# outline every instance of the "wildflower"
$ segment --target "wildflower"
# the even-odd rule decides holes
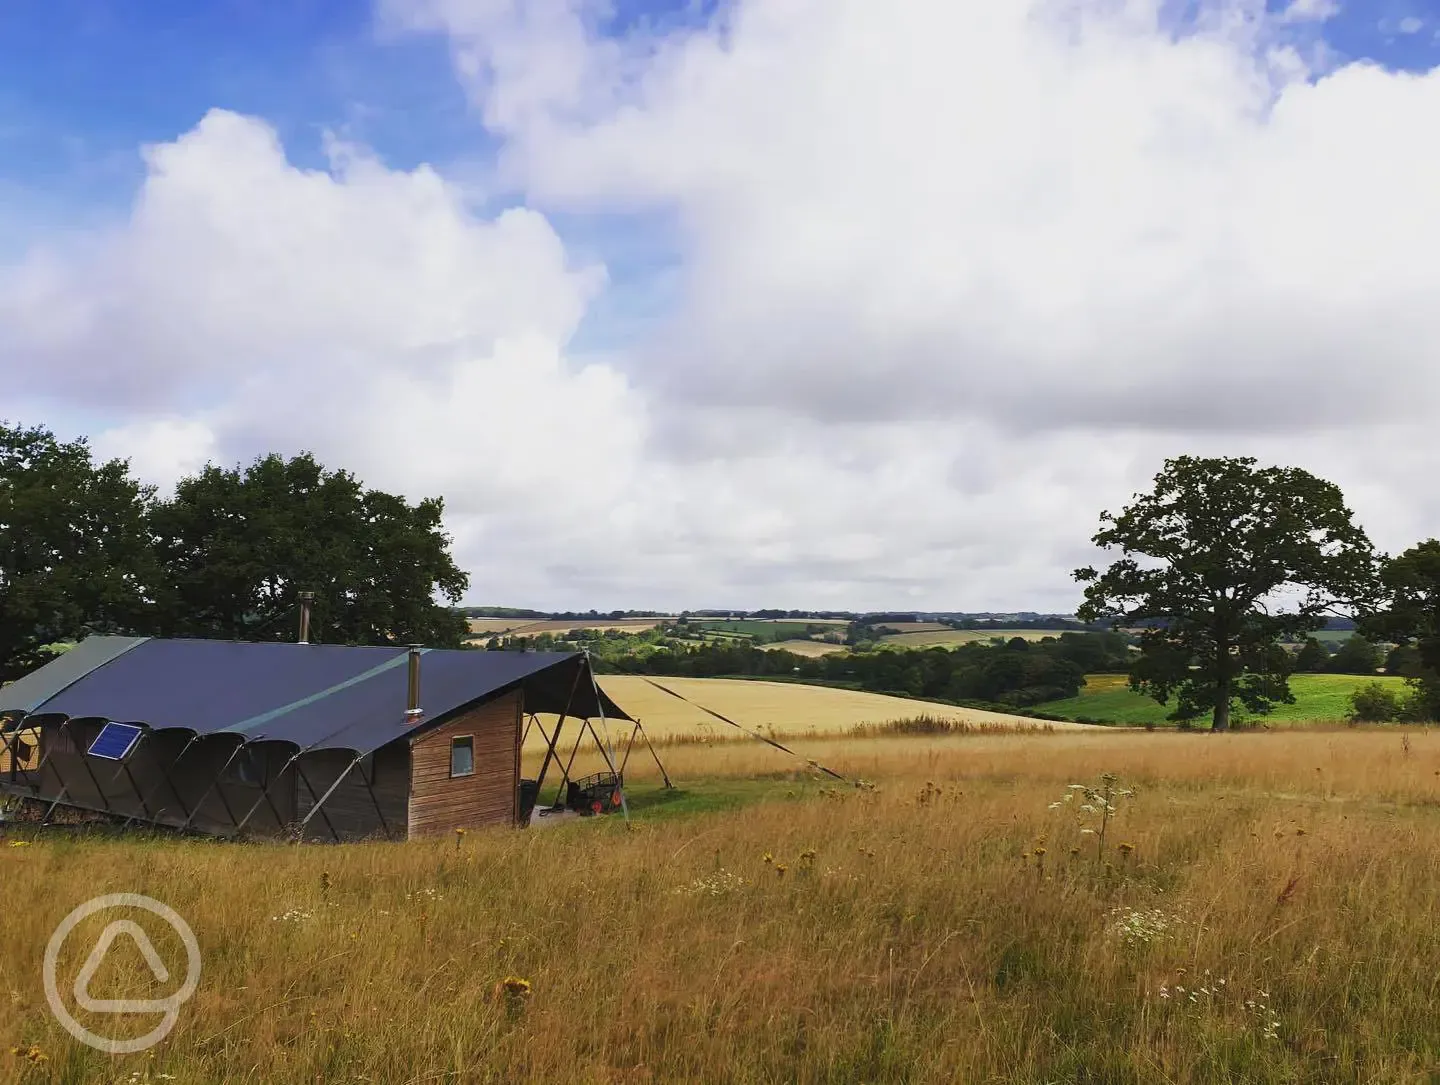
[[[36,1045],[32,1044],[27,1046],[19,1046],[11,1049],[11,1054],[36,1065],[48,1061],[48,1056]]]
[[[721,868],[710,875],[698,878],[686,885],[678,887],[675,892],[679,894],[721,896],[742,888],[747,884],[743,878]]]
[[[767,850],[762,857],[763,862],[768,865],[773,864],[773,854]]]
[[[773,865],[777,875],[783,877],[788,868],[786,864],[782,863],[777,863]]]
[[[1047,853],[1047,849],[1042,845],[1037,845],[1033,850],[1033,854],[1037,857],[1042,857]]]

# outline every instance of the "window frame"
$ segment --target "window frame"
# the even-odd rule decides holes
[[[452,735],[449,747],[449,779],[462,779],[472,777],[476,774],[475,739],[474,734]],[[455,753],[462,743],[468,747],[470,758],[470,766],[468,771],[456,773]]]

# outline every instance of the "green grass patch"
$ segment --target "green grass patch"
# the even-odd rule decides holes
[[[814,795],[821,786],[809,780],[799,780],[777,775],[760,777],[720,777],[686,781],[684,785],[667,789],[662,785],[646,785],[626,789],[626,799],[631,816],[638,819],[658,820],[732,810],[760,802],[793,800]]]
[[[1132,692],[1125,675],[1088,675],[1085,688],[1076,696],[1033,706],[1039,710],[1076,719],[1082,717],[1099,721],[1129,725],[1164,724],[1174,705],[1161,705],[1152,699]],[[1373,679],[1357,675],[1300,674],[1290,677],[1290,688],[1296,699],[1294,704],[1277,706],[1266,716],[1257,718],[1267,723],[1292,723],[1345,720],[1350,713],[1349,694],[1373,680],[1403,691],[1405,680],[1398,676],[1377,676]],[[1198,725],[1209,725],[1209,714],[1196,720]]]

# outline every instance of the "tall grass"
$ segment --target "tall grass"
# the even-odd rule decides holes
[[[202,841],[42,837],[24,848],[0,847],[0,1079],[34,1081],[268,1082],[650,1082],[1431,1081],[1440,1068],[1440,913],[1440,737],[1417,731],[1220,735],[1120,732],[828,739],[800,751],[877,787],[796,786],[794,798],[720,814],[625,823],[613,816],[534,831],[479,832],[435,843],[336,847],[233,846]],[[142,891],[174,905],[192,924],[204,949],[205,976],[175,1032],[152,1054],[111,1059],[73,1043],[50,1018],[40,987],[41,955],[54,924],[81,900],[109,891]],[[671,749],[670,774],[697,792],[728,777],[793,772],[792,763],[761,745]],[[1060,799],[1070,783],[1092,783],[1106,771],[1134,790],[1109,827],[1106,865]],[[122,957],[96,980],[117,993],[145,991],[143,962]],[[61,975],[72,975],[96,930],[82,924]],[[34,1045],[45,1061],[5,1053]]]

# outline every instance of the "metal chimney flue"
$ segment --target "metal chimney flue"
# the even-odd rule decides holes
[[[408,690],[406,716],[407,722],[416,720],[424,714],[420,706],[420,668],[421,646],[413,643],[409,648],[408,671]]]
[[[303,644],[308,644],[312,604],[314,597],[314,593],[309,591],[303,591],[298,593],[300,604],[299,632],[298,643]]]

